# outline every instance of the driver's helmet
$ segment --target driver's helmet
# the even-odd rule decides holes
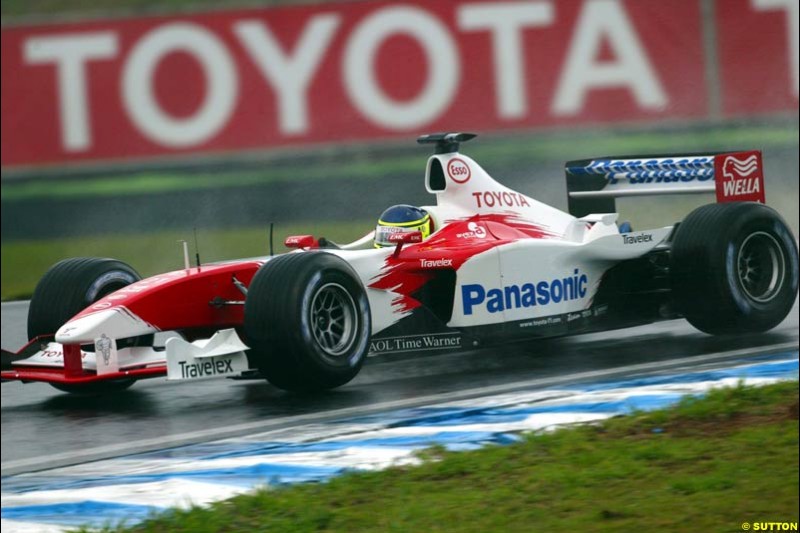
[[[426,210],[410,205],[401,204],[390,207],[381,214],[376,227],[374,241],[376,248],[396,245],[389,241],[389,236],[396,233],[420,231],[424,240],[430,235],[433,229],[433,224],[430,215]]]

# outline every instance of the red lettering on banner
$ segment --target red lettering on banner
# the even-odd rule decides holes
[[[2,93],[2,164],[4,171],[39,165],[139,160],[143,158],[264,150],[284,145],[406,138],[422,131],[491,130],[706,117],[708,112],[702,57],[700,11],[695,0],[674,0],[668,10],[654,10],[649,3],[626,0],[539,0],[535,2],[484,2],[469,0],[442,0],[438,2],[381,0],[330,4],[278,7],[30,26],[2,28],[2,78],[9,81]],[[785,22],[778,0],[752,0],[757,17]],[[750,50],[759,50],[765,32],[752,32]],[[738,86],[725,83],[726,102]],[[761,63],[772,63],[771,54],[760,54]],[[728,1],[718,8],[725,20]],[[730,32],[723,30],[721,47]]]

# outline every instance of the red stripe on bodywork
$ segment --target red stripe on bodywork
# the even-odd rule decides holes
[[[552,238],[557,236],[545,227],[527,220],[516,214],[483,214],[447,222],[444,228],[425,242],[414,245],[406,245],[398,256],[391,255],[387,257],[379,275],[369,284],[369,288],[393,291],[399,295],[391,302],[395,313],[408,313],[422,304],[411,296],[435,276],[435,271],[444,268],[457,271],[466,261],[497,246],[528,238]],[[446,260],[450,263],[445,267],[423,267],[423,260],[428,261]]]
[[[561,235],[551,231],[545,226],[531,221],[514,212],[507,213],[494,213],[477,215],[456,220],[458,221],[483,221],[497,238],[508,240],[515,240],[526,237],[538,239],[560,237]],[[508,229],[517,230],[523,234],[513,237],[507,233]],[[498,232],[506,236],[497,235]],[[448,224],[455,221],[447,221]]]
[[[213,305],[213,301],[239,301],[245,298],[232,282],[233,275],[247,287],[263,262],[255,261],[242,262],[203,266],[166,273],[139,281],[105,297],[84,310],[73,318],[85,316],[106,309],[122,309],[163,331],[202,327],[212,327],[216,329],[242,325],[244,309],[242,305]]]

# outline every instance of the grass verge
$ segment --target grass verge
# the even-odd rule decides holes
[[[1,246],[0,297],[3,301],[30,297],[36,284],[47,269],[59,260],[71,257],[111,257],[127,262],[145,277],[182,267],[182,256],[177,240],[186,240],[193,244],[192,231],[164,231],[162,232],[61,238],[44,240],[4,241]],[[706,195],[675,196],[666,201],[660,197],[622,199],[616,204],[622,221],[630,221],[637,230],[671,225],[682,219],[695,208],[712,200]],[[203,262],[207,262],[263,255],[268,251],[267,228],[260,227],[217,230],[202,230],[199,234],[199,243]],[[309,234],[326,237],[336,242],[350,242],[360,237],[372,228],[374,220],[344,222],[312,221],[276,226],[275,231],[275,253],[285,251],[282,243],[286,235]],[[798,231],[797,188],[768,196],[768,204],[782,214],[796,236]]]
[[[323,484],[298,485],[241,496],[203,508],[171,511],[131,529],[111,530],[139,532],[272,531],[289,532],[416,531],[435,532],[624,531],[740,531],[742,522],[798,522],[798,385],[796,381],[757,388],[742,386],[716,390],[701,398],[687,398],[674,408],[609,420],[601,425],[563,429],[553,433],[528,435],[519,444],[454,454],[435,447],[420,454],[423,465],[344,475]]]
[[[193,236],[191,231],[166,231],[151,234],[109,235],[48,240],[8,241],[1,243],[0,292],[3,300],[29,298],[36,284],[49,267],[60,260],[71,257],[111,257],[128,263],[145,277],[183,267],[183,255],[177,240],[185,240],[190,243],[193,251]],[[262,227],[202,231],[197,235],[202,262],[207,262],[268,255],[268,229]],[[312,234],[343,243],[350,242],[362,236],[372,228],[374,221],[323,222],[322,221],[276,226],[274,231],[275,253],[286,251],[282,244],[286,235],[301,234]]]

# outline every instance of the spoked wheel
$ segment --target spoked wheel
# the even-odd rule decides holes
[[[335,283],[328,283],[319,288],[312,298],[310,319],[312,332],[316,341],[325,357],[329,362],[334,363],[348,352],[357,338],[357,307],[353,298],[342,285]]]
[[[696,209],[680,224],[673,239],[671,270],[673,293],[678,308],[691,324],[702,331],[712,334],[766,331],[778,325],[791,310],[798,291],[798,255],[794,238],[783,219],[772,209],[762,204],[746,202],[742,203],[710,204]]]
[[[761,303],[769,302],[778,296],[786,280],[786,267],[787,259],[784,251],[777,239],[771,234],[764,232],[756,232],[747,236],[739,248],[737,261],[739,281],[745,294],[754,301]]]
[[[272,259],[261,267],[254,277],[249,289],[245,305],[245,335],[251,349],[249,355],[264,377],[275,386],[292,391],[310,391],[330,389],[347,383],[358,374],[368,351],[371,328],[370,310],[365,290],[353,269],[342,258],[323,252],[288,253]]]

